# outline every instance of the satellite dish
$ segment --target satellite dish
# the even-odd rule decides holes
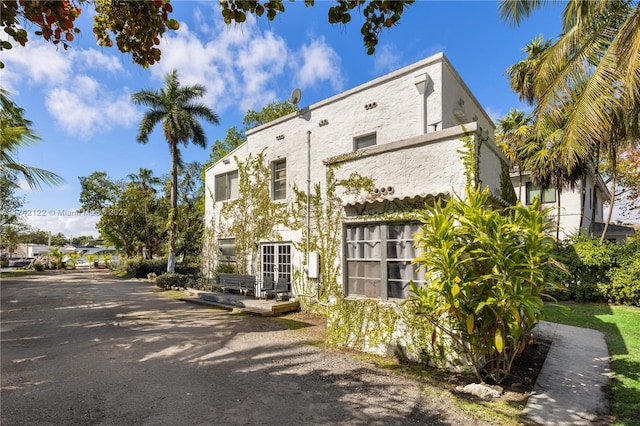
[[[302,94],[300,89],[299,88],[295,88],[292,92],[290,98],[290,100],[296,107],[297,108],[299,102],[300,102]]]

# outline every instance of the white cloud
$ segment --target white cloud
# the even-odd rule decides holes
[[[219,113],[235,104],[243,111],[252,108],[259,108],[276,99],[275,80],[284,73],[289,53],[285,40],[269,31],[262,33],[257,29],[254,18],[248,17],[247,22],[237,27],[229,27],[220,20],[214,21],[214,28],[208,41],[201,41],[186,23],[181,22],[179,31],[173,36],[165,37],[162,42],[162,59],[151,70],[153,77],[159,81],[163,80],[165,75],[174,69],[178,70],[181,83],[187,85],[196,83],[205,85],[207,93],[203,101]]]
[[[92,72],[117,74],[125,72],[119,57],[105,54],[95,49],[73,48],[65,53],[51,45],[32,40],[23,47],[18,47],[3,52],[4,69],[2,83],[14,93],[18,93],[22,84],[41,87],[45,106],[56,122],[66,133],[86,140],[94,133],[107,131],[116,123],[120,126],[131,126],[139,115],[129,101],[129,95],[126,89],[110,92],[105,85],[88,74]]]
[[[21,83],[26,83],[34,85],[53,86],[64,83],[72,71],[72,61],[69,55],[49,44],[40,44],[36,41],[32,41],[23,46],[17,46],[9,50],[3,50],[3,60],[5,67],[2,72],[3,76],[2,80],[5,87],[10,87],[12,91],[16,92]]]
[[[374,74],[383,74],[398,69],[400,66],[401,55],[397,52],[401,51],[396,46],[389,44],[384,44],[377,47],[373,60],[374,62]]]
[[[270,31],[260,31],[254,18],[251,14],[242,25],[226,26],[219,17],[214,17],[211,27],[207,27],[208,38],[202,41],[185,22],[180,22],[180,28],[175,34],[164,37],[161,44],[162,58],[151,70],[152,75],[158,82],[162,82],[166,74],[174,69],[178,70],[181,84],[203,84],[208,89],[204,101],[219,114],[236,105],[242,113],[249,109],[257,109],[277,99],[279,91],[284,90],[287,94],[296,85],[305,88],[327,81],[334,90],[342,90],[344,80],[341,68],[341,60],[335,51],[321,38],[302,46],[299,51],[292,50],[283,38]],[[284,78],[289,71],[297,76],[291,81]],[[197,23],[203,18],[196,14]]]
[[[324,37],[321,37],[308,44],[302,46],[300,54],[301,60],[301,64],[296,75],[296,79],[302,87],[311,87],[322,82],[329,82],[335,91],[342,90],[344,81],[341,71],[341,60],[339,56],[332,47],[326,44]]]
[[[51,232],[52,234],[61,233],[68,237],[74,236],[89,235],[96,237],[99,235],[96,225],[100,218],[99,216],[95,216],[73,215],[76,210],[70,210],[68,215],[64,212],[55,211],[55,213],[41,216],[32,216],[27,218],[28,224],[42,230]]]
[[[95,49],[90,49],[86,50],[78,50],[70,52],[71,60],[72,60],[83,69],[91,70],[106,71],[113,74],[124,71],[120,58],[112,55],[107,55]]]
[[[497,124],[497,121],[501,119],[504,115],[504,114],[501,109],[495,109],[489,106],[485,107],[484,106],[485,113],[486,112],[493,121],[493,122]]]
[[[115,122],[120,127],[128,127],[134,124],[138,119],[139,114],[129,100],[128,93],[116,95],[107,91],[94,79],[84,75],[79,75],[68,85],[58,87],[50,90],[45,97],[45,104],[47,109],[61,127],[68,133],[85,140],[89,139],[95,132],[103,132],[113,127]]]

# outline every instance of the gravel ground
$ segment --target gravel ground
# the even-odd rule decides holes
[[[28,276],[1,280],[1,425],[8,425],[185,425],[297,425],[301,424],[382,425],[472,425],[484,423],[459,409],[445,392],[438,393],[424,383],[373,365],[348,354],[323,350],[320,345],[305,344],[304,340],[321,340],[324,326],[318,318],[299,314],[287,317],[307,323],[302,329],[290,330],[274,319],[231,314],[157,296],[146,282],[116,280],[106,272],[79,272]]]

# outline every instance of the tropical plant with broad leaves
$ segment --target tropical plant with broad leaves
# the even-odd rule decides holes
[[[441,332],[461,350],[479,379],[491,378],[499,382],[509,374],[513,361],[524,349],[530,337],[530,331],[542,317],[543,302],[542,297],[549,283],[545,282],[545,265],[552,263],[550,253],[554,246],[553,239],[548,237],[549,223],[546,218],[547,211],[541,210],[538,200],[526,208],[519,204],[502,211],[487,208],[489,191],[467,188],[466,199],[454,198],[427,208],[418,214],[423,228],[415,235],[415,243],[423,252],[414,260],[425,272],[427,283],[423,286],[411,285],[413,296],[408,299],[436,328],[432,337],[433,342]]]
[[[64,265],[63,260],[65,253],[61,250],[61,246],[56,248],[52,248],[47,251],[47,255],[49,258],[50,267],[57,269],[62,269]]]
[[[159,90],[143,90],[132,95],[133,102],[150,108],[143,116],[136,139],[140,143],[147,143],[150,135],[157,124],[162,123],[163,133],[169,145],[171,156],[171,183],[170,208],[168,221],[169,235],[167,272],[175,272],[176,237],[178,192],[178,167],[181,163],[180,153],[177,144],[187,145],[190,141],[199,146],[206,147],[206,138],[204,130],[198,119],[202,119],[214,124],[219,124],[218,116],[208,106],[195,101],[205,95],[206,91],[203,85],[181,86],[178,78],[178,74],[176,69],[165,76],[165,86]]]

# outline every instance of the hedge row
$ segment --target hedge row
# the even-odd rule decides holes
[[[634,306],[640,306],[640,239],[632,240],[626,244],[619,245],[606,241],[600,244],[598,239],[583,237],[578,237],[571,240],[564,242],[556,249],[555,258],[566,266],[567,272],[552,271],[549,279],[560,283],[560,288],[551,295],[560,300],[572,300],[580,302],[599,302],[603,301]]]
[[[155,259],[129,258],[124,263],[123,270],[130,276],[136,278],[147,278],[150,273],[154,273],[157,277],[167,272],[166,271],[167,259],[161,258]],[[200,275],[201,269],[199,264],[192,262],[184,264],[180,263],[176,264],[175,272],[179,274],[188,275],[192,276],[196,278]]]

